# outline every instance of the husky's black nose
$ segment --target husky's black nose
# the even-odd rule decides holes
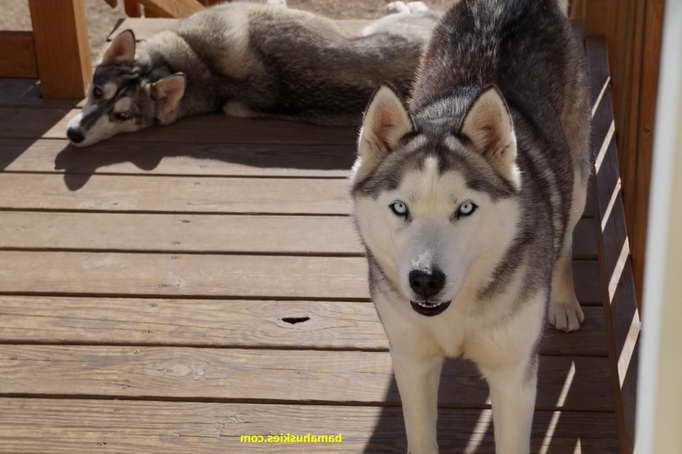
[[[68,128],[67,132],[67,136],[71,141],[75,143],[79,143],[83,141],[84,137],[82,133],[76,128],[70,127],[72,128]]]
[[[431,272],[427,272],[419,270],[414,270],[409,273],[409,282],[412,289],[416,294],[426,299],[428,299],[438,294],[443,288],[446,281],[446,277],[444,273],[437,269],[433,269]]]

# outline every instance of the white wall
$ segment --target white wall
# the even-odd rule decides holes
[[[682,454],[682,0],[667,0],[654,148],[652,183],[643,303],[643,341],[641,350],[636,450],[637,454]]]

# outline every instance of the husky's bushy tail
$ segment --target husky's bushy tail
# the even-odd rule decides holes
[[[498,84],[500,57],[504,46],[515,41],[518,30],[526,30],[535,26],[532,22],[549,15],[565,15],[569,0],[459,0],[446,13],[433,33],[430,44],[422,59],[410,104],[416,110],[433,103],[440,94],[456,91],[466,93],[476,94],[483,88],[492,84]]]
[[[446,28],[439,30],[438,37],[444,47],[448,49],[447,53],[452,60],[458,63],[452,70],[457,81],[462,85],[485,86],[493,82],[497,73],[499,47],[509,25],[514,23],[534,0],[463,0],[457,5],[449,10],[443,22]],[[458,24],[457,30],[450,30],[446,24]]]

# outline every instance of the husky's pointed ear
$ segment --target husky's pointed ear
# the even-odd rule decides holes
[[[499,90],[492,86],[483,91],[470,107],[461,127],[460,133],[469,139],[476,151],[480,152],[488,161],[517,191],[520,187],[520,174],[516,164],[517,146],[511,113]]]
[[[403,102],[395,92],[387,86],[381,86],[375,94],[364,116],[358,144],[358,160],[355,166],[355,180],[367,175],[397,146],[401,138],[414,129],[412,120]]]
[[[177,108],[180,101],[184,94],[186,86],[186,76],[182,73],[175,73],[156,82],[151,85],[151,96],[157,102],[158,108],[157,118],[161,124],[167,124],[176,120],[177,116]]]
[[[135,53],[136,45],[135,36],[132,30],[128,29],[120,33],[114,38],[109,46],[104,53],[101,64],[113,64],[125,62],[133,63],[135,59]]]

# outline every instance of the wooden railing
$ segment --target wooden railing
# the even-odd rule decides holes
[[[586,34],[603,36],[608,44],[614,96],[616,142],[620,151],[620,170],[628,233],[630,238],[636,285],[640,296],[642,292],[647,229],[653,141],[661,43],[661,37],[665,0],[571,0],[571,15],[585,24]]]
[[[32,31],[0,31],[0,77],[23,78],[40,78],[40,94],[45,98],[60,99],[75,99],[82,98],[91,77],[92,67],[84,0],[28,0],[32,24]],[[130,16],[139,18],[141,11],[148,17],[184,17],[222,0],[124,0],[125,11]],[[117,6],[117,0],[103,0],[113,7]]]

